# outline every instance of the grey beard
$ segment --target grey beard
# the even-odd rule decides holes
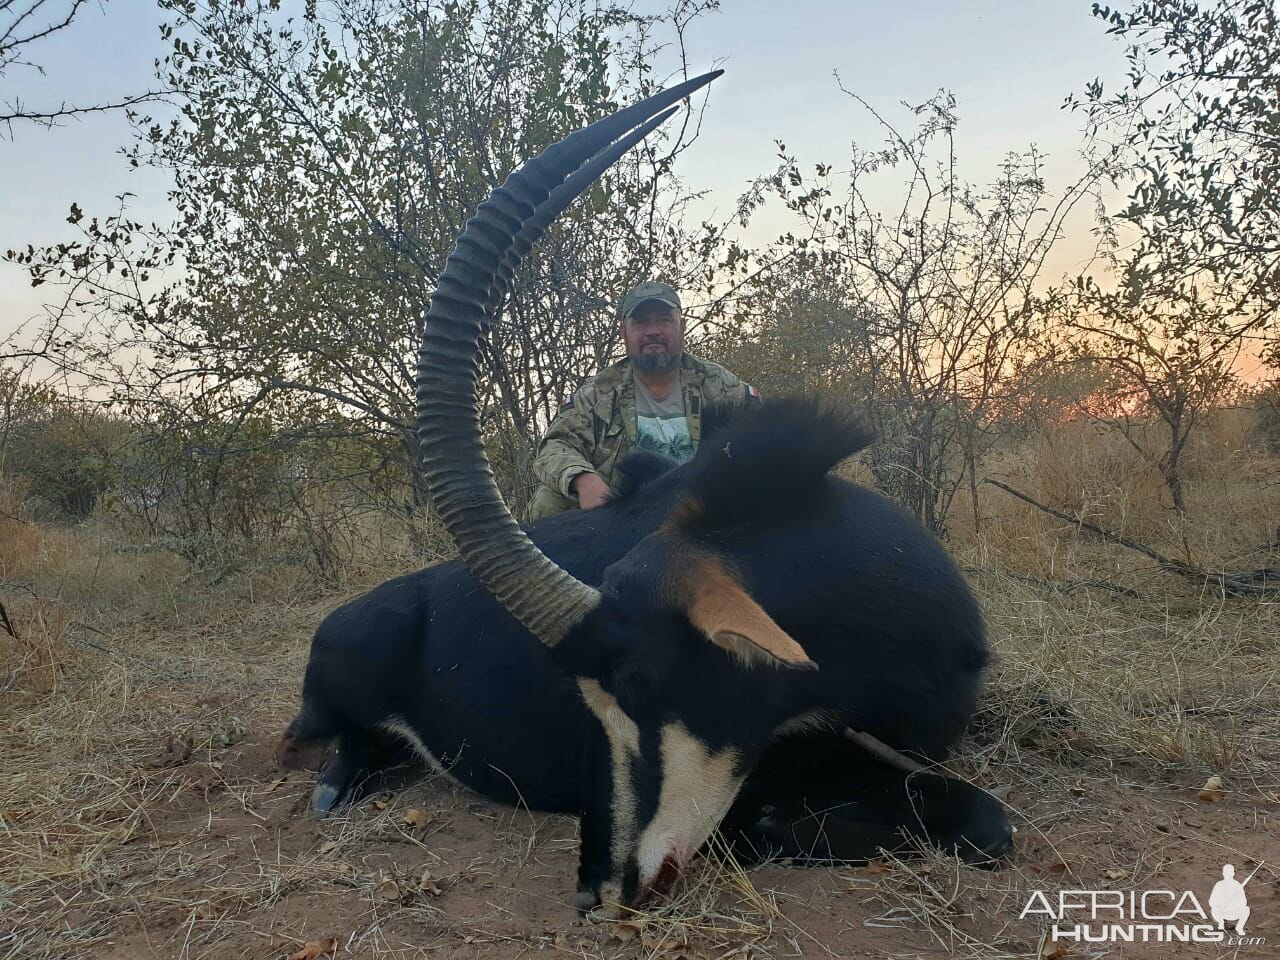
[[[642,372],[662,374],[671,372],[679,366],[681,358],[681,352],[661,354],[650,354],[642,353],[631,357],[632,364]]]

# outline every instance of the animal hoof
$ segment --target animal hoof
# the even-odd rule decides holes
[[[587,914],[595,908],[599,906],[601,901],[598,895],[591,891],[580,890],[574,894],[571,900],[571,904],[579,914]]]
[[[338,803],[341,797],[340,791],[331,784],[320,782],[314,789],[311,798],[310,806],[312,814],[318,819],[323,819],[327,817]]]
[[[618,921],[624,917],[625,909],[616,903],[601,903],[585,912],[586,919],[594,923],[598,923]]]

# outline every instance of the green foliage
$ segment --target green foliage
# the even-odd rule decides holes
[[[1218,0],[1203,5],[1182,0],[1144,0],[1125,13],[1096,3],[1093,12],[1108,24],[1108,32],[1125,42],[1129,69],[1125,82],[1114,90],[1097,79],[1086,87],[1084,98],[1070,97],[1067,104],[1084,112],[1094,153],[1109,164],[1114,177],[1132,189],[1128,201],[1104,222],[1126,247],[1116,258],[1116,274],[1133,301],[1174,295],[1189,282],[1211,285],[1233,298],[1233,323],[1241,336],[1273,322],[1280,299],[1280,56],[1280,14],[1272,0]],[[1280,364],[1280,339],[1271,338],[1272,361]]]
[[[0,473],[18,479],[36,500],[45,505],[57,519],[79,521],[89,516],[112,487],[115,479],[114,462],[116,451],[129,440],[130,425],[95,406],[69,400],[44,387],[32,384],[12,370],[0,367]]]
[[[1091,150],[1131,192],[1125,204],[1101,215],[1105,274],[1080,277],[1064,297],[1070,356],[1106,368],[1110,384],[1100,421],[1114,426],[1163,478],[1175,509],[1185,511],[1181,459],[1193,432],[1209,410],[1239,390],[1236,361],[1260,339],[1273,361],[1280,362],[1276,338],[1264,338],[1280,304],[1280,109],[1280,19],[1271,0],[1221,0],[1203,5],[1177,0],[1145,0],[1124,13],[1096,3],[1093,13],[1107,22],[1108,32],[1125,41],[1129,70],[1125,83],[1113,90],[1097,79],[1086,87],[1084,99],[1070,98],[1067,104],[1084,112]],[[1150,418],[1162,426],[1160,442],[1138,422]]]
[[[150,538],[161,540],[198,566],[225,565],[229,559],[259,553],[294,557],[317,576],[335,578],[366,517],[396,514],[407,483],[384,444],[365,445],[331,432],[327,424],[309,423],[297,416],[285,425],[262,413],[227,416],[200,399],[184,412],[170,407],[167,418],[140,424],[129,445],[118,452],[111,501],[113,512],[141,526]]]
[[[269,0],[234,3],[161,1],[173,18],[163,31],[170,48],[158,71],[179,112],[167,121],[138,116],[131,163],[158,167],[171,175],[175,222],[148,228],[125,215],[91,216],[75,207],[69,221],[81,234],[77,241],[9,252],[37,283],[59,282],[75,292],[75,309],[98,319],[80,334],[53,340],[61,362],[113,386],[116,399],[144,420],[193,421],[192,397],[231,420],[247,411],[280,424],[317,423],[362,445],[393,444],[404,476],[416,481],[413,354],[435,278],[472,208],[508,171],[556,139],[650,89],[656,20],[588,0],[331,0],[292,18]],[[677,278],[688,246],[672,212],[682,200],[667,168],[693,135],[657,141],[628,157],[553,229],[519,276],[493,328],[482,372],[486,427],[508,429],[528,449],[560,398],[608,355],[617,339],[611,305],[620,289],[652,270]],[[682,2],[671,29],[681,29],[703,6]],[[410,503],[425,505],[426,491],[413,482]],[[144,365],[125,367],[119,357],[146,357]],[[641,211],[652,229],[636,230]]]

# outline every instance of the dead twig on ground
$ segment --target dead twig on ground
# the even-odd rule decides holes
[[[16,640],[19,639],[18,635],[10,619],[4,604],[0,601],[0,624],[11,637]]]
[[[1263,568],[1252,571],[1231,573],[1206,571],[1178,560],[1167,557],[1150,547],[1116,532],[1050,507],[998,480],[986,477],[982,482],[996,487],[1051,516],[1091,532],[1107,540],[1143,554],[1153,560],[1164,570],[1203,584],[1216,586],[1226,596],[1260,596],[1280,593],[1280,568]]]

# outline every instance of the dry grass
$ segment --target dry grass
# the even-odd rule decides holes
[[[1048,425],[1027,441],[999,450],[984,466],[985,475],[1000,479],[1050,506],[1152,546],[1166,555],[1209,570],[1261,567],[1280,550],[1280,457],[1247,446],[1248,424],[1241,411],[1223,411],[1209,427],[1195,436],[1183,458],[1187,516],[1178,515],[1156,470],[1115,431],[1084,421]],[[963,546],[999,555],[1000,563],[1024,573],[1091,578],[1125,572],[1152,583],[1150,560],[1118,549],[1098,550],[1096,542],[1051,517],[987,485],[980,492],[981,527],[974,531],[966,491],[955,507],[956,539]],[[1155,588],[1157,593],[1186,593],[1164,582]]]
[[[300,815],[311,781],[307,775],[278,776],[269,748],[293,708],[311,629],[339,600],[443,547],[434,528],[412,539],[370,527],[367,542],[345,544],[347,582],[317,585],[302,563],[259,557],[196,573],[166,549],[132,542],[106,519],[63,530],[28,522],[12,489],[0,506],[0,594],[19,637],[0,638],[0,960],[76,956],[286,957],[308,940],[337,936],[339,957],[506,956],[541,950],[585,957],[748,957],[772,955],[1034,957],[1037,938],[1012,922],[1025,889],[1045,884],[1058,864],[1081,883],[1104,882],[1108,869],[1138,880],[1165,874],[1174,854],[1116,831],[1117,816],[1175,824],[1208,774],[1219,774],[1246,821],[1280,800],[1280,604],[1220,599],[1162,572],[1141,556],[1102,543],[988,487],[981,492],[982,523],[975,532],[957,522],[952,545],[982,598],[999,658],[975,736],[954,769],[985,786],[999,785],[1019,827],[1022,854],[1005,870],[985,873],[936,856],[835,871],[744,870],[722,851],[713,851],[659,908],[593,926],[572,925],[563,901],[570,887],[576,845],[571,821],[493,807],[436,780],[382,790],[349,814],[317,827]],[[1245,450],[1229,424],[1193,456],[1189,521],[1170,515],[1155,480],[1112,442],[1071,425],[1004,456],[988,470],[1033,495],[1205,564],[1259,565],[1274,548],[1280,503],[1269,483],[1280,462]],[[406,822],[407,809],[425,811],[425,826]]]
[[[1019,760],[1019,744],[1034,740],[1044,745],[1152,761],[1201,771],[1280,780],[1280,654],[1273,605],[1257,601],[1223,601],[1209,597],[1197,604],[1184,598],[1134,599],[1086,588],[1066,596],[995,572],[976,576],[1000,659],[991,683],[993,708],[1004,716],[999,738],[1011,762]]]

